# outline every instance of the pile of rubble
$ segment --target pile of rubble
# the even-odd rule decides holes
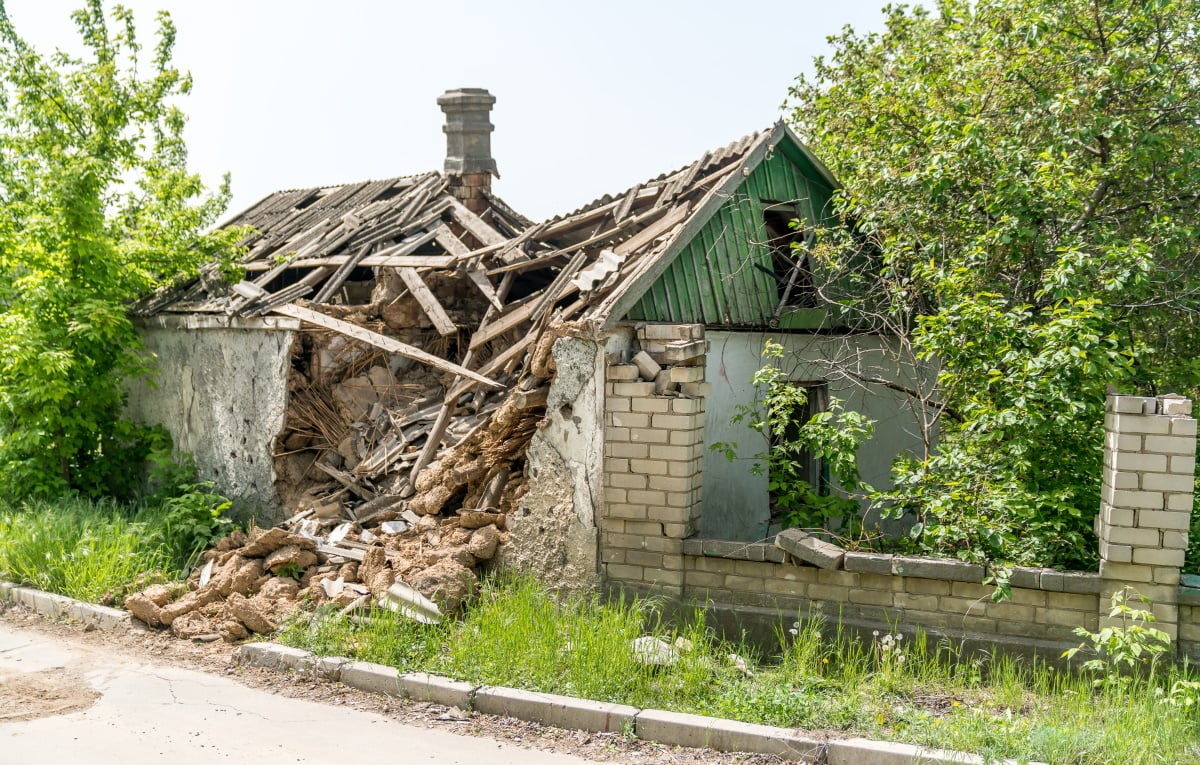
[[[309,534],[280,527],[232,533],[207,552],[188,580],[185,592],[159,583],[125,598],[125,608],[135,617],[152,627],[164,627],[180,638],[239,641],[254,633],[275,632],[283,619],[303,605],[333,603],[347,612],[379,603],[426,622],[440,621],[442,615],[455,611],[474,591],[479,581],[474,567],[492,559],[504,538],[504,515],[477,511],[443,519],[427,516],[378,523],[378,535],[355,523],[342,523],[320,543]]]

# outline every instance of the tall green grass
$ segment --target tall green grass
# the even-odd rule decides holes
[[[118,592],[148,577],[167,579],[177,576],[187,561],[173,554],[160,542],[162,517],[151,508],[123,506],[112,502],[67,498],[62,500],[33,502],[18,508],[0,508],[0,578],[96,603],[109,593]]]
[[[384,610],[355,621],[326,612],[299,618],[285,627],[279,640],[324,655],[339,655],[394,665],[406,671],[429,671],[471,681],[811,730],[828,730],[979,753],[990,759],[1036,760],[1077,765],[1200,763],[1200,710],[1169,704],[1160,693],[1179,679],[1198,679],[1190,668],[1162,665],[1157,676],[1095,686],[1092,677],[998,655],[967,655],[953,643],[928,641],[923,634],[856,636],[818,619],[808,619],[780,632],[776,655],[760,657],[748,646],[719,639],[707,626],[700,608],[681,626],[666,625],[652,601],[603,602],[593,597],[553,598],[529,580],[486,583],[480,598],[461,619],[434,626],[418,625]],[[676,647],[679,661],[669,667],[650,667],[636,661],[630,641],[649,633]]]

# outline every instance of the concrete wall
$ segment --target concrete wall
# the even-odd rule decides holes
[[[214,481],[221,491],[237,502],[239,509],[256,514],[260,523],[272,521],[279,515],[274,466],[275,441],[285,423],[290,352],[300,324],[294,320],[274,318],[244,319],[202,315],[162,315],[143,320],[139,328],[147,352],[155,357],[158,367],[152,385],[142,379],[129,385],[128,414],[137,421],[164,425],[173,437],[176,449],[193,455],[202,478]]]
[[[1000,644],[1013,652],[1057,659],[1063,650],[1080,644],[1073,631],[1079,625],[1094,632],[1098,627],[1104,581],[1096,573],[1068,573],[1037,569],[1015,569],[1011,600],[999,604],[991,601],[992,587],[981,584],[985,574],[982,566],[941,559],[927,559],[848,552],[842,570],[827,570],[797,563],[772,544],[693,539],[684,541],[683,598],[706,605],[727,634],[747,634],[760,643],[772,644],[777,626],[818,614],[830,622],[861,631],[897,631],[912,634],[916,628],[979,648]]]
[[[750,378],[764,364],[761,355],[766,338],[784,345],[783,368],[794,381],[827,381],[830,396],[841,399],[846,409],[857,411],[876,421],[874,437],[861,448],[858,459],[863,480],[876,488],[890,488],[890,466],[897,455],[905,451],[922,453],[920,431],[909,397],[880,385],[862,385],[847,374],[849,370],[860,376],[902,382],[912,388],[914,373],[899,369],[883,338],[710,331],[706,375],[713,388],[706,402],[705,443],[736,442],[738,458],[732,463],[722,454],[707,450],[704,461],[704,511],[700,526],[702,537],[748,541],[765,539],[770,533],[767,476],[753,474],[754,455],[766,450],[766,437],[743,424],[729,423],[738,405],[752,403],[756,394]]]
[[[599,515],[602,501],[604,433],[603,411],[605,358],[609,352],[620,353],[629,347],[631,331],[614,332],[599,340],[574,337],[559,338],[551,349],[557,372],[549,392],[544,423],[531,440],[526,456],[526,469],[530,487],[508,524],[511,531],[509,543],[501,548],[501,567],[530,573],[562,590],[579,591],[594,589],[599,583],[598,550]]]

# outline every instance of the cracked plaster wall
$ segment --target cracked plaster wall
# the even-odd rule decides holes
[[[298,324],[288,319],[232,320],[195,316],[162,316],[143,322],[139,329],[147,353],[155,357],[158,369],[151,382],[144,379],[128,383],[127,414],[136,421],[163,425],[171,434],[176,449],[194,456],[201,478],[213,481],[235,504],[240,511],[254,514],[260,523],[275,521],[280,513],[274,465],[275,441],[285,425],[289,359]]]
[[[533,437],[526,454],[529,489],[509,524],[512,534],[499,562],[505,569],[528,572],[557,589],[572,591],[591,590],[599,585],[598,548],[598,523],[603,491],[604,419],[604,369],[607,353],[629,348],[632,338],[628,332],[613,332],[597,340],[563,336],[551,349],[557,371],[549,392],[545,422]]]

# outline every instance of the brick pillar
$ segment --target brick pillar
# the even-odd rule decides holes
[[[1104,469],[1100,510],[1096,528],[1100,543],[1100,573],[1105,583],[1100,602],[1101,626],[1105,625],[1111,594],[1127,585],[1152,600],[1159,627],[1175,639],[1178,632],[1178,588],[1192,511],[1197,428],[1189,400],[1177,396],[1143,397],[1110,395],[1106,401]]]
[[[601,524],[601,560],[607,582],[681,596],[683,584],[683,539],[697,532],[701,509],[705,385],[704,364],[707,346],[701,325],[649,325],[638,329],[641,348],[654,363],[614,364],[607,366],[605,405],[605,490]]]

